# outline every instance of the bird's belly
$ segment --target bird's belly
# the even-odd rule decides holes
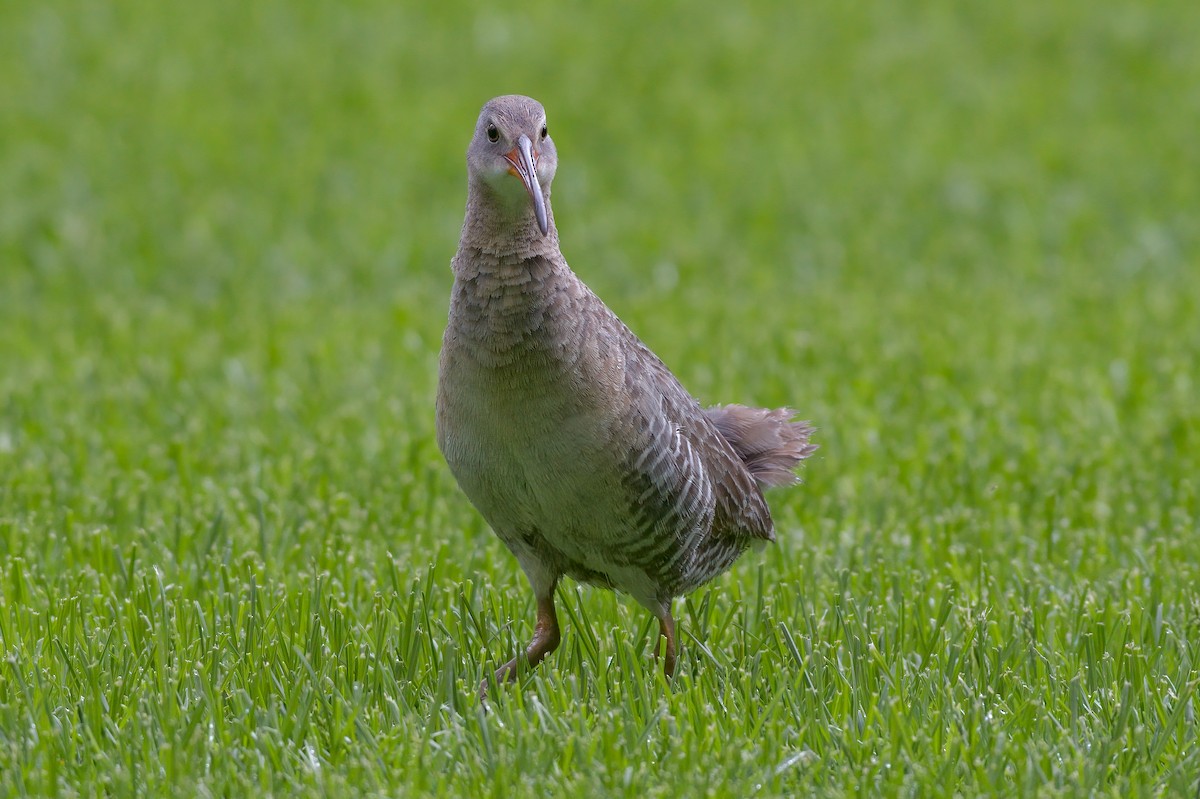
[[[440,436],[445,459],[466,494],[489,520],[494,516],[502,526],[534,527],[554,537],[553,527],[579,527],[601,509],[607,487],[606,474],[612,471],[611,458],[600,444],[593,426],[583,419],[540,413],[536,407],[526,407],[522,413],[510,415],[492,407],[487,413],[463,415],[453,429]]]
[[[544,392],[531,392],[517,403],[479,393],[461,393],[443,398],[439,412],[439,438],[446,460],[464,492],[509,548],[527,547],[562,573],[584,581],[610,586],[641,599],[655,594],[655,578],[642,566],[626,557],[641,532],[630,515],[628,491],[622,484],[619,457],[612,445],[611,421],[601,412],[582,412]]]

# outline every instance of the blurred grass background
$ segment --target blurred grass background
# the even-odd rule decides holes
[[[1200,12],[1190,3],[592,4],[180,3],[17,2],[0,6],[0,644],[0,794],[484,791],[747,795],[751,793],[1171,793],[1194,789],[1197,626],[1197,489],[1200,268]],[[818,425],[821,448],[799,489],[773,495],[781,545],[741,565],[687,605],[682,686],[656,686],[642,614],[603,593],[566,589],[567,641],[523,696],[483,717],[471,697],[480,677],[529,635],[533,609],[519,569],[458,493],[433,444],[432,387],[465,191],[463,155],[479,106],[493,94],[526,92],[545,103],[561,162],[553,199],[567,260],[704,401],[792,405]],[[973,640],[977,653],[964,678],[951,666]],[[1030,651],[1051,665],[1021,671]],[[852,661],[879,669],[855,681]]]

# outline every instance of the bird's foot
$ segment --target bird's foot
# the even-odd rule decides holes
[[[516,657],[497,669],[494,675],[494,681],[497,686],[502,686],[509,685],[516,682],[519,676],[520,666],[520,657]],[[489,686],[492,680],[486,679],[481,682],[479,693],[480,702],[486,702],[489,692]]]
[[[522,673],[535,667],[550,653],[558,647],[561,637],[551,594],[538,599],[537,618],[534,637],[524,653],[518,655],[498,669],[494,676],[497,685],[508,685],[516,682]],[[490,680],[484,680],[480,688],[479,695],[481,702],[486,702]]]

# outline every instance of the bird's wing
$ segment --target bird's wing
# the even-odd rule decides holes
[[[663,495],[660,502],[675,507],[683,499],[685,506],[702,502],[712,508],[712,535],[735,541],[751,539],[773,540],[773,526],[768,507],[758,485],[737,454],[693,398],[663,362],[614,315],[612,319],[619,325],[627,347],[625,392],[632,398],[633,413],[644,417],[643,424],[652,435],[638,437],[650,451],[635,453],[632,465],[650,484],[658,486]]]

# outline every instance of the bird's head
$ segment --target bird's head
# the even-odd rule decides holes
[[[540,103],[528,97],[517,95],[507,95],[492,99],[483,107],[467,153],[468,171],[472,182],[477,180],[487,187],[501,206],[510,212],[528,214],[531,205],[538,229],[543,236],[549,232],[548,195],[557,164],[556,150],[548,131],[545,111]]]

